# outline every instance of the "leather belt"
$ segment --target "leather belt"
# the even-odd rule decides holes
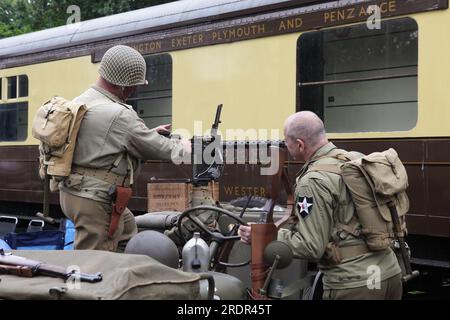
[[[346,259],[361,255],[367,253],[371,252],[369,248],[368,248],[366,244],[361,244],[357,245],[344,247],[339,247],[340,254],[342,259]]]
[[[73,165],[71,172],[85,176],[87,176],[101,180],[106,182],[110,184],[124,186],[128,187],[130,184],[130,178],[125,176],[119,175],[111,171],[105,169],[93,168],[84,167]]]

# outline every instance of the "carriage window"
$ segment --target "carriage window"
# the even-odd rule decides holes
[[[0,142],[21,141],[25,141],[27,137],[28,127],[28,102],[22,102],[8,101],[8,100],[26,97],[28,97],[28,77],[25,75],[20,75],[16,76],[12,76],[5,78],[5,95],[3,98],[5,103],[0,103]],[[2,97],[1,92],[2,82],[0,78],[0,101]]]
[[[28,77],[25,75],[20,75],[19,78],[19,97],[27,97],[28,95]]]
[[[133,107],[149,128],[153,128],[160,125],[172,123],[172,60],[170,55],[166,54],[160,55],[153,55],[145,57],[147,65],[147,78],[149,85],[147,86],[140,86],[134,96],[128,101]]]
[[[2,80],[4,79],[0,78],[0,102],[3,98],[2,93],[2,87],[3,84]]]
[[[310,110],[318,114],[324,121],[327,131],[336,133],[349,132],[395,131],[410,130],[416,125],[418,113],[417,74],[418,62],[418,25],[412,18],[383,21],[380,29],[369,30],[365,24],[303,34],[298,41],[298,77],[297,110]]]
[[[7,99],[13,99],[17,98],[17,76],[12,76],[14,77],[9,77],[7,78],[8,94]]]
[[[22,102],[18,103],[0,104],[0,142],[11,141],[22,141],[26,140],[27,136],[28,110],[28,102]]]

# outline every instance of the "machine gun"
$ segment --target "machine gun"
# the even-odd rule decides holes
[[[102,276],[100,272],[95,274],[89,274],[76,272],[75,270],[69,271],[64,267],[49,264],[39,261],[29,259],[11,254],[5,253],[3,249],[0,249],[0,274],[10,274],[25,277],[32,277],[39,275],[60,278],[67,280],[72,277],[84,282],[95,283],[102,280]]]
[[[192,172],[192,178],[188,181],[192,186],[189,197],[190,198],[189,209],[202,206],[216,206],[217,204],[208,188],[210,182],[218,179],[222,174],[224,163],[221,142],[221,138],[218,133],[218,129],[220,122],[220,118],[223,105],[221,103],[217,108],[214,122],[212,125],[210,136],[205,137],[201,136],[194,136],[191,141],[192,150],[191,154]],[[191,221],[180,216],[177,221],[177,225],[172,228],[168,233],[169,237],[179,246],[184,245],[192,236],[194,231],[199,231],[198,227]],[[213,229],[216,227],[218,212],[211,210],[204,209],[195,211],[197,218],[203,223]]]
[[[211,181],[217,180],[223,172],[223,155],[221,145],[221,138],[218,134],[218,129],[220,122],[221,124],[220,118],[223,105],[221,103],[217,108],[214,122],[211,129],[211,136],[209,137],[194,136],[192,140],[192,153],[191,153],[193,169],[193,173],[192,182],[194,186],[206,186]]]

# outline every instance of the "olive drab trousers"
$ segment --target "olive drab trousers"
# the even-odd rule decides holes
[[[379,288],[370,289],[367,286],[354,288],[335,290],[337,289],[325,289],[323,295],[323,300],[401,300],[402,296],[402,285],[401,274],[397,275],[380,282]]]
[[[123,252],[127,243],[137,232],[137,228],[134,216],[127,207],[120,218],[118,227],[112,238],[109,238],[108,233],[111,218],[112,206],[111,204],[96,201],[86,198],[76,196],[60,190],[60,203],[63,213],[74,223],[76,232],[74,246],[74,250],[99,250]]]

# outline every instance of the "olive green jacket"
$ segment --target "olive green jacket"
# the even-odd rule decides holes
[[[380,270],[380,282],[401,272],[394,252],[390,249],[378,252],[371,252],[350,258],[337,265],[332,265],[323,259],[326,246],[332,240],[336,230],[334,229],[336,222],[347,224],[355,214],[355,209],[350,195],[340,175],[322,171],[307,171],[311,164],[340,164],[340,160],[325,156],[337,147],[332,143],[328,143],[319,149],[297,175],[297,181],[295,191],[295,212],[298,218],[298,222],[292,230],[280,229],[278,239],[289,244],[297,257],[317,262],[320,270],[324,273],[324,289],[341,289],[365,286],[370,276],[374,277],[372,265],[378,266]],[[364,240],[348,235],[345,240],[340,241],[339,246],[350,246],[363,243]]]
[[[78,136],[73,159],[73,165],[110,170],[118,175],[125,176],[129,167],[126,155],[122,158],[115,168],[112,164],[126,151],[130,158],[135,174],[138,169],[140,160],[147,160],[158,159],[169,160],[173,157],[183,156],[183,149],[181,143],[177,140],[168,139],[160,135],[154,130],[148,128],[130,105],[125,104],[122,100],[99,87],[94,85],[73,101],[87,104],[87,111],[83,119]],[[104,202],[110,202],[108,191],[111,185],[103,181],[84,175],[72,174],[60,185],[60,189],[71,194]]]

